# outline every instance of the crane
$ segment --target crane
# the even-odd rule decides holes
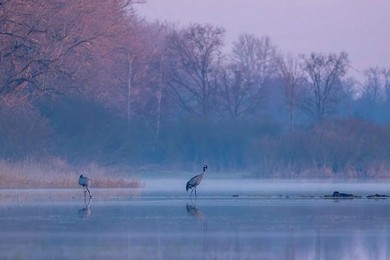
[[[91,199],[92,197],[92,196],[89,189],[90,181],[91,180],[87,177],[82,175],[80,175],[78,183],[80,185],[84,188],[84,193],[86,197],[86,189],[88,192]]]
[[[187,182],[186,187],[186,189],[187,193],[190,188],[191,190],[190,198],[191,196],[192,198],[192,194],[195,189],[195,195],[197,198],[196,188],[201,182],[205,174],[208,167],[206,166],[208,165],[204,165],[203,168],[203,173],[200,174],[193,177]]]

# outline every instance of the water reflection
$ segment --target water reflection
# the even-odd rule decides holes
[[[290,199],[276,196],[271,197],[266,194],[279,194],[279,192],[265,192],[266,196],[249,196],[235,190],[226,194],[240,194],[238,198],[219,195],[215,197],[211,191],[200,199],[191,201],[168,192],[160,193],[145,193],[137,199],[130,199],[128,190],[106,190],[103,197],[112,199],[95,203],[94,216],[91,216],[91,202],[88,198],[77,201],[41,203],[0,203],[0,259],[58,258],[75,259],[79,258],[112,259],[302,259],[390,259],[390,200],[377,200],[367,199],[365,195],[360,199],[337,200],[317,199],[330,192],[321,190],[310,193],[311,187],[294,192],[287,188]],[[315,199],[306,197],[301,199],[296,195],[302,194],[315,194]],[[367,190],[356,194],[373,194],[378,191]],[[60,242],[61,250],[57,247]]]
[[[85,198],[84,200],[84,204],[83,208],[82,208],[78,210],[78,214],[80,218],[86,218],[90,216],[91,214],[90,204],[91,202],[91,198]]]
[[[204,231],[208,230],[207,229],[207,220],[205,216],[203,214],[198,208],[196,205],[196,199],[195,201],[191,201],[191,203],[186,203],[186,210],[188,214],[198,219],[201,223]]]

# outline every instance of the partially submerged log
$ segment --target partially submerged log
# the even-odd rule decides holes
[[[345,193],[341,193],[337,191],[336,191],[331,195],[324,195],[324,198],[329,199],[348,199],[359,198],[362,196],[358,196],[351,194]]]
[[[381,199],[390,198],[390,196],[388,195],[375,194],[373,195],[368,195],[367,198],[370,199]]]

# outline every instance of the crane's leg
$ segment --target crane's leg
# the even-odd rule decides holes
[[[191,200],[191,206],[196,208],[196,201],[198,200],[194,199],[196,200]]]
[[[196,186],[195,187],[195,197],[197,197]]]
[[[195,188],[193,188],[191,189],[190,198],[192,198],[193,189]]]
[[[86,193],[87,191],[85,186],[83,186],[84,196],[86,199]]]
[[[88,187],[86,187],[87,190],[89,194],[90,198],[92,198],[92,196]]]
[[[87,205],[86,203],[86,208],[88,208],[91,202],[91,198],[89,198]]]

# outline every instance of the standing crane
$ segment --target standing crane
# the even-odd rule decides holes
[[[84,188],[84,193],[86,198],[86,192],[87,190],[91,199],[92,197],[92,196],[89,189],[90,181],[91,180],[87,177],[82,175],[80,175],[78,183],[80,185]]]
[[[192,194],[195,189],[195,195],[197,198],[196,188],[201,182],[205,174],[207,169],[207,165],[204,165],[203,168],[203,173],[200,174],[193,177],[187,182],[186,187],[186,189],[187,193],[190,188],[191,190],[190,198],[191,196],[192,198]]]

